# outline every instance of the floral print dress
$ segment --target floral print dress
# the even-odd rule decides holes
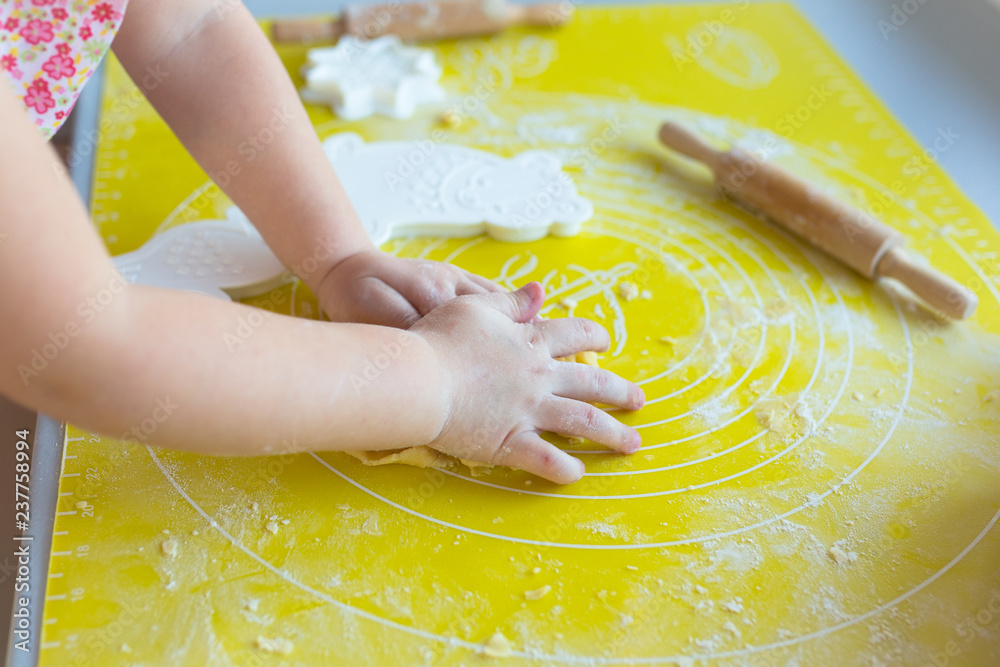
[[[0,78],[6,79],[45,138],[50,138],[65,120],[76,101],[83,86],[96,69],[121,25],[127,0],[0,0]]]

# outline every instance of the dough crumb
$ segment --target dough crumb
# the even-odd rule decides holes
[[[258,612],[259,608],[260,599],[252,598],[244,601],[243,606],[246,610],[253,612]]]
[[[277,534],[279,530],[279,526],[276,521],[270,520],[272,521],[268,521],[265,527],[267,530],[273,534]]]
[[[166,540],[161,543],[160,547],[163,554],[169,557],[174,557],[177,553],[178,546],[176,541],[171,539],[172,540]]]
[[[723,629],[729,632],[737,638],[741,638],[741,632],[731,621],[727,621],[723,626]]]
[[[269,638],[258,635],[254,643],[255,648],[262,652],[272,654],[286,655],[290,654],[293,648],[293,643],[289,640],[281,637]]]
[[[631,565],[627,565],[624,567],[628,570],[633,571],[638,571],[639,568],[637,566]]]
[[[659,338],[659,342],[667,345],[674,346],[678,341],[678,339],[670,336],[663,336]]]
[[[557,360],[562,361],[582,363],[596,368],[600,367],[597,353],[593,351],[582,351],[573,356],[563,357],[558,357]]]
[[[568,298],[564,298],[557,303],[562,308],[567,310],[571,310],[575,309],[578,304],[575,300]]]
[[[618,294],[624,301],[629,302],[635,300],[640,294],[639,288],[633,283],[629,281],[623,281],[616,286],[616,290]]]
[[[699,585],[695,585],[695,588],[694,586],[696,592],[703,595],[708,593],[708,589],[703,586]]]
[[[648,289],[644,289],[640,291],[639,298],[645,300],[652,300],[652,292]]]
[[[533,590],[525,591],[524,595],[525,599],[532,601],[540,600],[548,594],[553,588],[549,585],[545,585],[540,588]]]
[[[993,389],[985,394],[981,400],[985,403],[991,403],[1000,400],[1000,389]]]
[[[830,547],[827,553],[828,557],[838,565],[843,566],[856,562],[858,558],[858,554],[853,551],[846,551],[836,544]]]
[[[123,653],[130,654],[132,651],[131,647],[127,644],[122,644],[120,648],[121,652]]]
[[[754,413],[762,427],[774,433],[781,438],[786,438],[808,432],[816,426],[813,418],[811,408],[799,398],[783,397],[768,395],[758,400],[754,406]]]
[[[854,392],[851,397],[854,401],[861,402],[865,401],[864,400],[864,395],[860,392]]]
[[[541,573],[541,568],[536,566],[531,570],[532,574],[537,574]]]
[[[585,442],[585,438],[577,436],[567,436],[567,440],[569,444],[581,444]]]
[[[509,657],[512,652],[512,646],[509,640],[498,630],[488,639],[484,643],[481,650],[482,654],[491,658],[498,658]]]
[[[880,397],[883,395],[885,391],[883,387],[880,387],[874,394],[875,397]]]
[[[250,506],[251,511],[255,511],[254,512],[258,511],[259,507],[259,506],[258,502],[252,502]]]
[[[86,501],[80,501],[75,504],[76,509],[85,509],[88,505]]]

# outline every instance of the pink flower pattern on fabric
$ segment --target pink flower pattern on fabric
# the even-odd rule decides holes
[[[43,79],[38,79],[28,86],[27,92],[24,98],[25,104],[39,114],[43,114],[50,109],[54,108],[55,102],[51,93],[47,82]]]
[[[128,0],[0,0],[0,79],[6,79],[45,138],[50,138],[69,114],[83,86],[98,66],[120,27]]]

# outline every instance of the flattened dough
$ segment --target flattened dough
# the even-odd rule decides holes
[[[426,446],[417,446],[412,448],[377,450],[348,451],[344,452],[367,466],[376,466],[392,464],[401,464],[421,468],[447,468],[454,467],[456,463],[460,463],[468,467],[473,475],[482,474],[489,471],[492,466],[478,462],[465,459],[459,459],[443,453]],[[586,364],[594,367],[599,367],[597,352],[585,351],[579,353],[572,357],[559,358],[558,361],[573,361]]]

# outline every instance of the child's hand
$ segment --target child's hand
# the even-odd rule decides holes
[[[428,340],[451,379],[447,416],[438,436],[428,445],[456,457],[522,469],[558,483],[573,483],[585,473],[583,463],[538,436],[543,431],[585,438],[630,455],[642,444],[638,433],[587,402],[596,402],[632,410],[639,409],[646,400],[640,387],[607,371],[582,364],[556,361],[555,357],[569,356],[584,350],[604,351],[611,342],[605,329],[587,319],[567,318],[531,323],[544,299],[543,288],[536,282],[517,291],[464,297],[447,302],[414,325],[410,331]]]
[[[317,293],[320,305],[332,321],[354,322],[408,328],[438,306],[458,296],[503,291],[501,287],[486,279],[445,263],[432,261],[398,258],[376,249],[356,253],[338,263],[325,278]]]

